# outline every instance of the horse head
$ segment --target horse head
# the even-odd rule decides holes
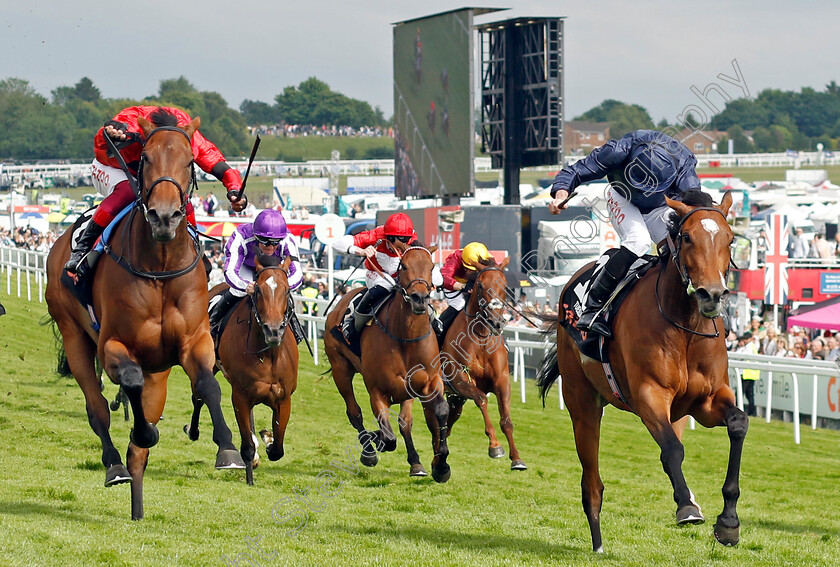
[[[281,345],[288,323],[288,310],[290,295],[290,291],[288,283],[288,273],[291,257],[286,257],[281,263],[279,257],[260,254],[255,260],[255,289],[251,297],[253,311],[257,322],[262,332],[266,345],[273,348]]]
[[[504,310],[508,292],[507,283],[504,272],[511,258],[505,258],[499,265],[492,257],[486,260],[479,260],[481,266],[479,270],[472,272],[468,280],[471,284],[473,289],[470,300],[470,305],[466,312],[467,318],[479,317],[483,324],[488,325],[491,333],[495,335],[500,335],[506,322],[504,318]],[[471,307],[473,313],[469,312]]]
[[[414,314],[419,315],[426,313],[434,286],[432,282],[432,275],[435,265],[431,254],[437,250],[437,246],[426,248],[416,241],[409,244],[396,241],[393,245],[401,257],[397,278],[397,286],[405,301],[409,303]]]
[[[138,117],[138,123],[142,130],[145,139],[139,172],[140,190],[139,198],[143,206],[145,217],[151,228],[153,239],[162,242],[169,242],[175,238],[177,229],[184,217],[189,188],[193,178],[193,156],[191,140],[194,133],[200,127],[200,118],[196,118],[182,129],[177,126],[177,118],[167,113],[160,113],[153,116],[155,123],[143,117]]]
[[[676,213],[680,220],[672,225],[671,236],[675,246],[674,259],[687,294],[695,296],[701,315],[712,318],[719,316],[723,307],[722,301],[729,295],[725,277],[731,260],[730,249],[734,235],[725,218],[732,204],[731,192],[726,192],[719,206],[714,206],[708,196],[699,192],[692,192],[704,196],[707,202],[700,198],[693,200],[685,198],[682,202],[666,199],[667,203]]]

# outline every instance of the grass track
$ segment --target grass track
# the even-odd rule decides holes
[[[191,444],[181,430],[190,413],[188,380],[179,369],[172,373],[160,444],[152,449],[145,485],[146,520],[137,523],[129,519],[129,487],[104,488],[99,443],[87,424],[81,392],[73,381],[55,377],[51,333],[36,323],[46,311],[45,305],[8,297],[3,285],[0,297],[8,312],[0,322],[0,565],[76,566],[105,565],[225,565],[220,557],[248,553],[245,537],[256,538],[269,556],[250,552],[259,565],[691,565],[837,565],[840,554],[839,432],[803,429],[801,446],[794,446],[790,424],[752,421],[746,444],[741,480],[741,545],[726,549],[713,541],[711,525],[722,506],[721,489],[729,444],[724,429],[686,431],[686,476],[709,522],[703,526],[676,527],[669,483],[661,469],[656,446],[635,416],[609,408],[604,418],[600,469],[606,487],[602,521],[606,555],[592,555],[588,530],[579,499],[579,470],[568,414],[558,409],[555,396],[543,410],[530,383],[527,404],[513,403],[516,438],[529,471],[512,473],[507,459],[490,460],[478,410],[469,404],[450,441],[452,478],[445,486],[408,477],[402,441],[396,453],[384,454],[378,467],[353,473],[344,450],[356,440],[331,379],[323,379],[304,352],[282,461],[262,464],[255,472],[256,487],[246,486],[243,472],[213,471],[214,454],[208,413],[203,414],[201,440]],[[295,493],[309,489],[314,509],[298,533],[287,535],[296,522],[278,525],[271,515],[293,512]],[[431,461],[429,435],[418,407],[414,438],[427,469]],[[318,474],[331,468],[330,461],[342,461],[351,472],[339,470],[321,489],[336,491],[332,498],[315,497]],[[112,435],[118,447],[126,445],[129,426],[113,413]],[[268,425],[269,410],[257,408],[257,427]],[[357,378],[357,397],[369,416],[361,382]],[[230,403],[223,404],[229,424],[235,427]],[[111,400],[117,388],[108,383],[105,395]],[[220,379],[226,401],[230,388]]]

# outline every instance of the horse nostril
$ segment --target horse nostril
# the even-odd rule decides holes
[[[697,288],[695,292],[697,297],[700,302],[706,303],[712,300],[712,295],[704,288]]]
[[[159,215],[155,209],[149,209],[146,214],[147,218],[148,221],[152,223],[157,223],[161,220],[160,219]]]

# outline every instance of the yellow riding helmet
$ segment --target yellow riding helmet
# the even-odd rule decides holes
[[[465,268],[472,270],[476,270],[479,266],[479,260],[488,260],[490,257],[487,247],[483,244],[479,242],[471,242],[462,251],[462,262]]]

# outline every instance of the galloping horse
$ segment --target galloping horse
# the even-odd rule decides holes
[[[466,307],[455,319],[447,331],[441,351],[441,356],[444,380],[453,393],[448,393],[449,413],[448,425],[450,434],[454,424],[460,416],[466,399],[472,399],[481,411],[485,422],[485,432],[489,439],[488,453],[491,458],[501,458],[506,453],[498,440],[487,409],[487,394],[492,392],[497,398],[501,420],[500,425],[508,441],[512,470],[524,470],[528,468],[520,458],[513,437],[513,424],[510,417],[510,391],[508,353],[501,335],[504,323],[503,312],[507,294],[507,287],[504,271],[509,261],[508,257],[498,266],[493,258],[482,263],[483,267],[470,278],[473,289]]]
[[[725,219],[733,200],[727,192],[717,208],[705,194],[694,202],[666,200],[678,217],[670,230],[670,255],[661,257],[661,266],[648,271],[628,293],[613,322],[614,340],[609,343],[608,352],[619,389],[627,408],[612,391],[601,363],[581,355],[574,341],[562,327],[557,328],[556,365],[553,350],[548,351],[538,382],[543,398],[559,373],[562,377],[562,392],[572,420],[576,446],[582,466],[582,504],[588,520],[594,551],[603,551],[599,521],[604,487],[598,472],[598,452],[602,408],[610,402],[621,409],[631,408],[641,419],[661,449],[661,463],[673,486],[677,523],[700,523],[704,518],[685,481],[681,467],[684,456],[680,435],[682,428],[674,423],[689,414],[705,427],[726,425],[730,441],[728,468],[723,486],[724,507],[714,527],[715,538],[724,545],[736,545],[739,538],[739,521],[736,510],[741,456],[748,423],[745,413],[736,407],[734,395],[728,383],[728,360],[721,323],[716,320],[722,311],[722,301],[728,293],[725,278],[730,262],[730,246],[734,236]],[[552,318],[553,327],[558,324],[557,316]],[[569,281],[576,282],[580,272]]]
[[[193,173],[192,136],[201,123],[197,117],[182,130],[175,123],[154,125],[142,117],[138,120],[146,139],[140,166],[138,203],[114,230],[111,241],[92,276],[92,306],[100,324],[99,332],[93,330],[89,313],[60,281],[71,246],[71,230],[60,237],[48,256],[46,297],[50,314],[62,335],[64,358],[58,368],[71,372],[84,393],[90,425],[102,443],[107,486],[131,481],[132,519],[143,518],[142,483],[150,449],[160,438],[156,426],[165,405],[167,381],[172,366],[179,363],[191,379],[193,394],[209,406],[214,428],[214,440],[219,447],[215,468],[245,468],[221,411],[221,390],[213,374],[214,355],[207,314],[207,281],[205,271],[197,268],[202,254],[187,231],[184,210]],[[135,418],[127,454],[127,470],[109,435],[110,415],[94,366],[97,358],[112,381],[120,385],[128,397]]]
[[[241,455],[245,462],[247,484],[253,485],[253,467],[259,460],[256,450],[257,444],[253,420],[253,407],[261,403],[272,408],[273,442],[267,445],[267,457],[274,462],[284,456],[283,441],[290,414],[292,395],[297,388],[298,350],[294,334],[288,331],[291,299],[287,276],[291,258],[287,257],[282,263],[276,256],[259,255],[255,260],[255,292],[245,301],[241,301],[233,308],[229,321],[219,338],[217,368],[222,371],[232,387],[232,400],[241,436]],[[202,403],[194,398],[194,411],[191,424],[185,429],[192,440],[198,439],[198,419]],[[211,296],[221,293],[228,285],[222,283],[211,291]]]
[[[438,482],[446,482],[449,478],[447,435],[448,406],[445,400],[443,384],[435,366],[439,352],[436,337],[432,331],[428,313],[434,264],[431,255],[437,247],[427,249],[416,243],[409,245],[398,242],[394,243],[401,257],[394,294],[373,318],[375,324],[363,329],[361,337],[361,358],[352,353],[346,344],[329,333],[325,334],[325,351],[330,361],[332,374],[337,387],[345,402],[350,423],[358,431],[363,450],[360,461],[367,466],[374,466],[378,461],[376,451],[393,451],[396,447],[396,437],[390,425],[389,409],[392,404],[401,404],[399,423],[406,445],[412,476],[426,476],[410,436],[412,422],[411,405],[415,397],[421,398],[427,424],[431,432],[434,452],[432,477]],[[356,372],[361,373],[370,396],[372,410],[379,424],[380,431],[369,432],[364,429],[362,413],[353,393],[352,379]],[[326,318],[326,328],[331,329],[339,325],[350,302],[360,289],[345,295]]]

